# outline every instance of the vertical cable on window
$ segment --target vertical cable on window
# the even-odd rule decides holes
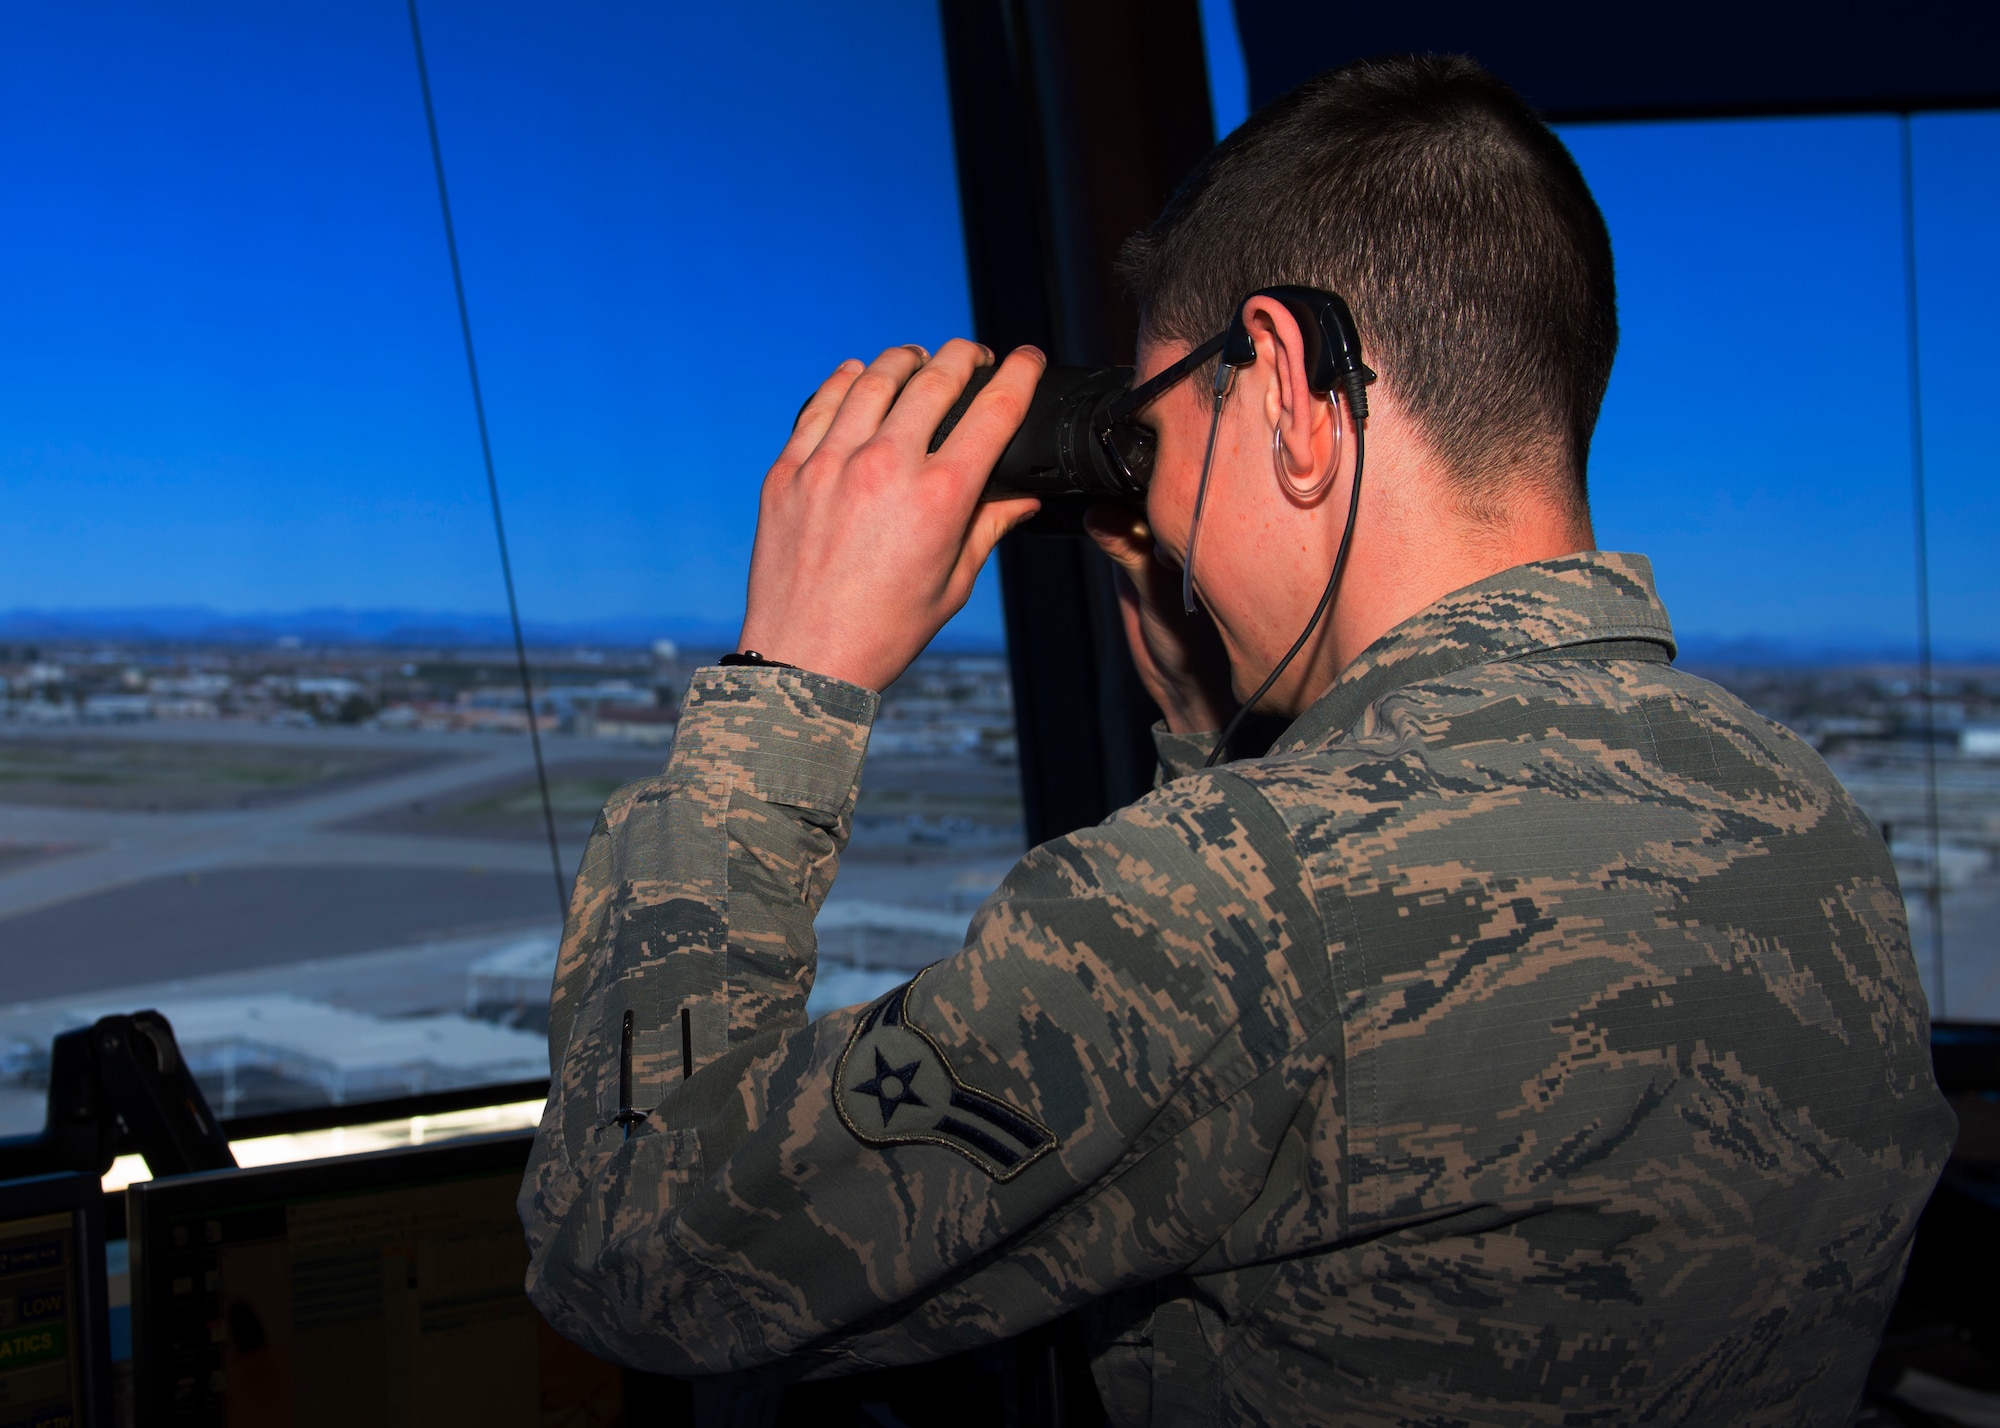
[[[407,0],[409,19],[468,370],[514,644],[560,916],[566,914],[568,898],[536,712],[492,452],[467,303],[418,16],[416,0]]]
[[[1899,115],[1903,253],[1914,519],[1920,701],[1925,779],[1925,819],[1929,864],[1926,892],[1932,971],[1932,1013],[1942,1019],[1947,1011],[1942,892],[1941,844],[1926,505],[1912,123],[1909,112]]]

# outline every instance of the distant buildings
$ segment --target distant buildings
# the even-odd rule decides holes
[[[1002,655],[926,655],[887,691],[870,742],[870,753],[950,757],[973,756],[996,762],[1013,762],[1017,750],[1009,676]]]
[[[1959,752],[1964,756],[1978,758],[2000,758],[2000,725],[1968,725],[1959,730]]]
[[[576,729],[578,733],[642,744],[666,744],[672,742],[678,721],[678,711],[672,708],[611,705],[600,708],[586,719],[580,717]]]
[[[515,735],[527,732],[529,712],[511,650],[309,645],[289,637],[268,645],[113,642],[0,650],[0,729],[7,724],[134,724],[152,721],[245,721],[294,726],[339,725],[390,730]],[[660,639],[647,648],[580,648],[532,652],[532,707],[539,730],[643,744],[670,744],[689,674],[713,655]],[[1016,756],[1007,666],[1000,655],[926,655],[886,695],[871,746],[878,754],[1009,762]]]
[[[242,720],[288,725],[331,724],[445,732],[523,733],[528,719],[511,650],[315,647],[289,637],[270,646],[95,643],[70,647],[0,648],[0,724],[123,724],[147,721]],[[532,665],[536,719],[542,729],[653,740],[670,737],[680,689],[679,648],[664,640],[648,651],[583,649],[536,653]],[[597,729],[598,715],[608,709],[622,713],[611,729]]]

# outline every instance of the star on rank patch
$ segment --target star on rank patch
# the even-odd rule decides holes
[[[922,1065],[921,1060],[914,1060],[905,1065],[891,1068],[879,1047],[874,1052],[875,1076],[853,1088],[854,1092],[876,1097],[879,1104],[882,1127],[888,1127],[896,1110],[904,1104],[924,1108],[926,1104],[916,1093],[913,1085],[916,1074]]]
[[[952,1071],[936,1042],[907,1018],[906,1005],[915,981],[895,990],[868,1010],[857,1024],[836,1070],[834,1104],[843,1124],[861,1143],[878,1148],[907,1144],[932,1144],[957,1152],[996,1180],[1009,1180],[1058,1144],[1053,1132],[1029,1114],[1003,1100],[967,1085]]]

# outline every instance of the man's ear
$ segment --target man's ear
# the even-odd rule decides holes
[[[1288,469],[1309,485],[1335,456],[1337,435],[1333,424],[1338,418],[1332,405],[1309,390],[1306,343],[1298,320],[1286,306],[1270,297],[1252,296],[1243,310],[1246,329],[1257,347],[1257,367],[1268,366],[1264,400],[1265,417],[1279,432],[1280,449]]]

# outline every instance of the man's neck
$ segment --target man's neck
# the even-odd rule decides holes
[[[1501,486],[1521,493],[1501,510],[1477,517],[1464,513],[1446,479],[1428,459],[1402,463],[1391,459],[1368,471],[1363,500],[1365,516],[1357,531],[1333,611],[1330,656],[1321,665],[1326,685],[1387,632],[1449,594],[1512,567],[1595,548],[1589,519],[1548,494],[1548,484],[1524,478]]]

